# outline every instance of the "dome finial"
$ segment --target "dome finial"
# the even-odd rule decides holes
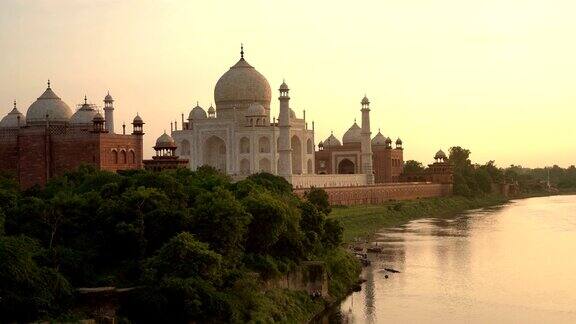
[[[87,97],[85,94],[84,100],[84,104],[87,104]]]
[[[48,79],[47,84],[47,89],[51,89],[51,84],[50,79]]]
[[[14,109],[17,109],[17,105],[16,100],[14,100],[13,105],[14,105]]]
[[[245,58],[244,57],[243,44],[242,42],[241,45],[241,53],[240,51],[241,55],[241,59]]]

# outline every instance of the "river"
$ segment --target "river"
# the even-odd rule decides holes
[[[576,196],[554,196],[517,200],[498,208],[470,211],[452,218],[426,218],[411,222],[401,227],[382,230],[373,238],[384,250],[378,254],[370,254],[372,265],[364,269],[363,276],[366,280],[361,291],[354,293],[324,318],[323,322],[338,323],[576,323]],[[396,269],[402,273],[388,273],[384,268]]]

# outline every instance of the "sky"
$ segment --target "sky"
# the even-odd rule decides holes
[[[308,122],[315,121],[316,143],[328,137],[332,130],[339,139],[356,118],[360,121],[360,101],[366,93],[371,102],[371,122],[373,135],[380,129],[385,136],[402,139],[405,147],[404,158],[430,163],[436,150],[458,145],[470,149],[473,162],[481,163],[494,159],[499,166],[518,164],[528,167],[576,164],[576,41],[576,2],[572,0],[468,0],[292,1],[86,0],[0,0],[0,112],[2,116],[11,110],[13,100],[17,100],[20,112],[25,113],[30,104],[45,90],[47,78],[51,80],[53,90],[72,107],[82,102],[85,94],[90,102],[100,105],[107,91],[114,95],[116,132],[121,132],[121,122],[129,123],[138,112],[145,121],[145,157],[151,156],[155,139],[165,130],[170,131],[170,122],[188,114],[197,101],[206,109],[213,101],[213,90],[218,78],[239,59],[240,43],[244,43],[245,59],[265,76],[274,90],[285,79],[291,90],[291,106],[300,117],[304,108]],[[278,115],[277,91],[273,90],[272,115]]]

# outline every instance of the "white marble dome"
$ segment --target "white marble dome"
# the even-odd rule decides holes
[[[246,107],[246,103],[256,101],[260,103],[265,107],[269,107],[271,99],[271,89],[269,84],[265,77],[249,64],[242,57],[238,62],[220,77],[216,84],[214,91],[214,97],[217,110],[224,108],[241,107]]]
[[[32,124],[45,123],[47,114],[51,123],[61,123],[68,122],[72,115],[72,111],[69,106],[56,95],[49,86],[44,92],[28,109],[26,115],[26,122]]]
[[[330,147],[340,146],[342,145],[340,141],[332,134],[323,142],[323,145],[325,148]]]
[[[250,117],[257,116],[264,116],[266,115],[266,111],[264,107],[260,104],[257,102],[253,102],[255,103],[250,104],[246,112],[246,116]]]
[[[386,138],[379,130],[377,134],[373,137],[371,141],[371,145],[376,146],[381,145],[385,145],[386,143]]]
[[[20,126],[24,126],[25,124],[25,119],[23,114],[19,112],[16,106],[16,102],[14,102],[14,108],[5,116],[0,120],[0,128],[16,128]]]
[[[97,111],[90,105],[85,102],[71,117],[69,121],[71,125],[88,125],[92,124],[93,120],[97,113]]]
[[[206,119],[207,117],[206,111],[201,107],[197,104],[191,111],[188,118],[190,120],[195,120]]]
[[[349,144],[360,143],[361,141],[361,129],[357,124],[355,121],[354,123],[347,131],[343,136],[343,141],[342,139],[343,144]]]

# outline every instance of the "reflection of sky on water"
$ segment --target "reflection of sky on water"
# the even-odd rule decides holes
[[[404,226],[385,230],[374,237],[374,242],[383,249],[382,253],[370,254],[374,264],[364,270],[363,276],[367,280],[361,291],[352,295],[341,304],[339,317],[341,322],[362,323],[511,323],[576,323],[576,262],[573,257],[576,246],[576,196],[560,196],[519,200],[500,208],[473,211],[450,218],[433,218],[414,221]],[[392,268],[402,272],[397,274],[387,272],[383,268]]]

